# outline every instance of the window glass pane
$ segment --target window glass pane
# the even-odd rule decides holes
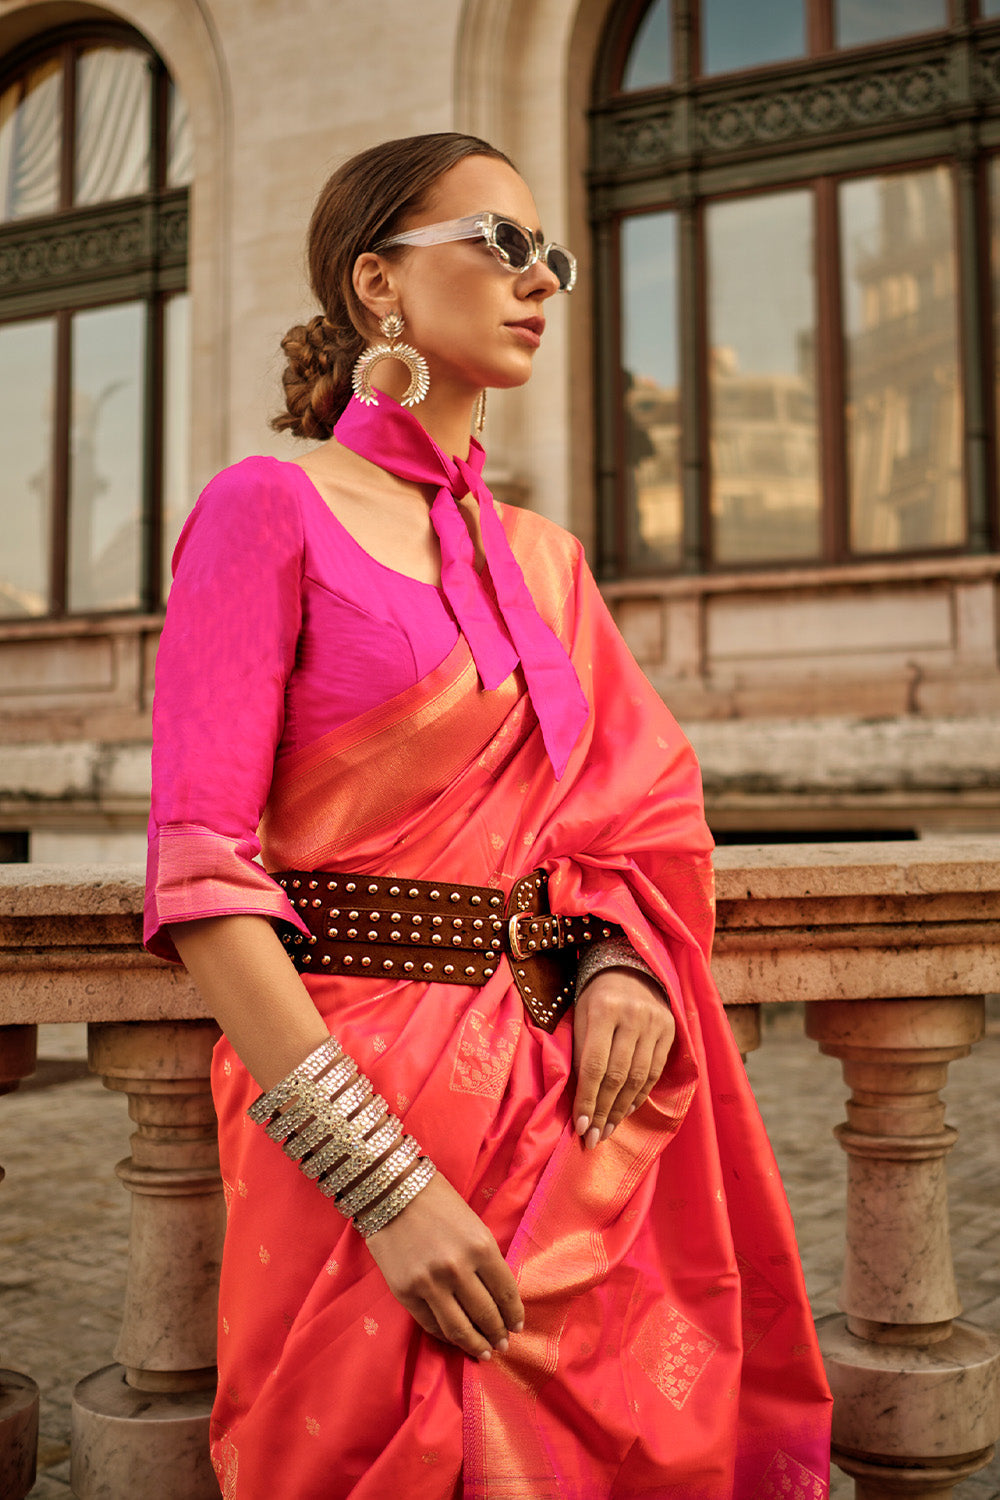
[[[626,491],[626,544],[629,566],[641,571],[678,564],[681,556],[682,516],[679,441],[680,436],[677,331],[677,234],[675,213],[661,212],[628,218],[622,225],[622,343],[624,402],[624,468]]]
[[[1000,0],[981,0],[981,15],[986,18],[1000,16]]]
[[[0,326],[0,387],[5,395],[0,407],[0,450],[3,454],[3,481],[0,490],[0,527],[4,541],[0,547],[0,614],[7,616],[40,615],[49,609],[49,559],[51,548],[51,457],[55,326],[53,318]]]
[[[189,185],[193,177],[193,140],[187,108],[182,95],[171,82],[169,86],[168,102],[166,186],[177,187]]]
[[[708,293],[711,485],[713,559],[720,564],[816,557],[820,549],[820,487],[816,397],[816,344],[812,198],[806,191],[755,196],[708,206],[706,217]]]
[[[767,4],[751,4],[746,0],[702,0],[702,68],[705,73],[726,72],[785,60],[805,54],[804,0],[767,0]]]
[[[52,212],[58,208],[62,111],[62,68],[58,59],[52,59],[31,70],[0,95],[0,208],[4,221]]]
[[[76,314],[73,321],[71,450],[70,459],[69,607],[75,611],[99,608],[135,608],[139,602],[143,476],[143,377],[145,346],[145,306],[141,303],[130,303]]]
[[[669,0],[653,0],[638,28],[629,52],[622,78],[622,91],[632,91],[667,85],[672,79],[672,47],[670,5]]]
[[[848,47],[944,27],[948,25],[947,0],[877,0],[835,0],[835,32],[837,46]]]
[[[85,51],[78,59],[75,185],[75,201],[83,205],[137,195],[150,189],[150,138],[151,76],[146,54],[119,47],[98,47]]]
[[[165,599],[169,590],[171,556],[182,525],[192,505],[189,470],[190,438],[190,299],[186,294],[172,297],[164,308],[163,437],[164,445],[162,503],[162,592]]]
[[[852,549],[859,552],[905,551],[962,544],[966,530],[961,463],[962,410],[959,382],[953,207],[949,173],[944,167],[845,183],[840,189],[850,490],[850,532]]]

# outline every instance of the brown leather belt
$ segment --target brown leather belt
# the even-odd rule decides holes
[[[274,873],[311,935],[286,927],[281,939],[300,973],[318,973],[481,986],[494,974],[501,958],[506,956],[526,1009],[535,1023],[551,1033],[572,1001],[580,945],[622,935],[622,928],[591,915],[555,916],[549,910],[546,872],[535,870],[515,883],[507,900],[493,888],[422,880],[315,871],[292,871]]]

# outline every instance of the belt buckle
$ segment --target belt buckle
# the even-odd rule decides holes
[[[508,921],[508,942],[511,955],[516,959],[522,961],[532,956],[530,950],[522,946],[521,940],[518,931],[518,924],[522,919],[526,919],[530,922],[537,917],[537,913],[529,911],[523,911],[514,914]]]
[[[538,948],[547,949],[561,949],[569,944],[569,930],[564,918],[558,915],[527,911],[518,913],[511,917],[508,923],[508,939],[511,955],[519,961],[538,956]],[[546,934],[540,943],[524,947],[517,929],[517,924],[522,918],[541,923]]]

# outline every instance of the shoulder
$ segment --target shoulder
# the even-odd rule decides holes
[[[203,489],[197,503],[196,510],[218,512],[251,505],[278,512],[297,508],[301,489],[300,471],[297,465],[267,456],[259,455],[244,458],[217,473]]]
[[[231,465],[216,474],[203,489],[189,519],[188,527],[197,522],[202,528],[237,527],[242,531],[271,530],[301,532],[300,502],[302,491],[300,472],[297,465],[265,456],[251,456]]]
[[[592,589],[590,573],[582,545],[577,538],[549,519],[534,512],[502,505],[501,517],[514,556],[521,569],[525,582],[539,612],[561,638],[570,628],[570,621],[578,615]]]
[[[303,525],[300,506],[302,487],[297,466],[264,455],[245,458],[217,473],[203,489],[180,534],[174,557],[174,570],[187,552],[206,550],[222,552],[229,557],[297,555],[303,546]]]
[[[583,547],[578,539],[558,524],[531,510],[499,503],[498,510],[513,551],[524,569],[534,556],[542,556],[548,565],[561,564],[573,572],[577,572],[584,560]]]

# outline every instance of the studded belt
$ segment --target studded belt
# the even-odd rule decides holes
[[[572,1001],[579,950],[584,943],[623,935],[620,927],[590,915],[553,915],[549,909],[546,872],[536,870],[515,883],[505,904],[502,893],[488,887],[318,871],[284,871],[274,874],[309,931],[309,937],[288,926],[281,938],[298,972],[481,986],[493,976],[501,959],[506,956],[526,1009],[534,1023],[551,1032]]]

